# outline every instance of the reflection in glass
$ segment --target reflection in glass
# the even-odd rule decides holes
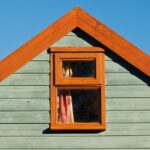
[[[98,122],[100,119],[99,112],[100,107],[99,104],[100,100],[99,89],[85,89],[79,90],[75,89],[71,90],[67,89],[68,90],[58,90],[58,121],[62,123],[66,123],[81,122]]]
[[[75,60],[71,61],[65,60],[66,61],[62,61],[63,67],[62,65],[63,71],[63,76],[64,78],[73,77],[95,77],[95,60],[81,60],[83,61],[79,60],[81,61]]]

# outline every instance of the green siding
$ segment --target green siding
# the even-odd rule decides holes
[[[16,137],[20,137],[24,136],[29,137],[37,137],[35,136],[42,137],[80,137],[78,136],[83,137],[91,136],[97,138],[95,137],[104,136],[143,136],[149,136],[150,134],[150,123],[121,123],[107,123],[107,127],[105,132],[99,132],[95,134],[88,133],[86,134],[82,133],[78,134],[79,133],[69,134],[70,133],[63,134],[59,133],[55,134],[44,134],[42,133],[49,128],[49,124],[44,123],[46,124],[41,123],[43,124],[0,124],[0,137],[8,137],[12,136]],[[50,133],[50,131],[48,132]]]
[[[89,148],[93,149],[94,148],[100,149],[111,148],[115,149],[120,148],[148,148],[150,147],[150,143],[149,140],[150,140],[149,136],[103,136],[95,137],[97,136],[78,137],[58,137],[60,136],[56,137],[12,137],[0,137],[0,142],[1,148],[14,148],[19,149],[23,147],[32,149],[41,148],[41,149],[45,148],[50,149],[48,148],[58,149],[62,148],[66,149],[70,148],[77,148],[81,149],[82,148],[84,149]]]
[[[43,111],[39,110],[33,111],[34,110],[30,111],[11,111],[5,112],[7,111],[0,112],[0,123],[50,123],[49,116],[49,111]],[[150,111],[121,111],[110,111],[108,110],[106,114],[107,114],[107,123],[141,123],[143,122],[150,123]]]
[[[25,66],[21,67],[18,71],[16,71],[17,74],[26,73],[30,74],[31,73],[37,73],[46,74],[47,73],[48,75],[50,67],[49,66],[49,61],[42,61],[38,60],[40,61],[34,61],[28,62]]]
[[[107,113],[106,111],[107,119],[107,126],[106,131],[95,133],[64,133],[53,133],[48,130],[50,121],[50,111],[49,104],[50,106],[49,83],[50,74],[49,59],[49,52],[46,50],[29,62],[6,79],[0,83],[0,149],[10,150],[15,149],[23,150],[28,149],[46,150],[47,149],[66,149],[70,150],[72,149],[76,150],[85,149],[100,149],[111,150],[115,149],[120,150],[132,150],[130,149],[139,150],[150,149],[150,89],[147,81],[137,74],[137,71],[131,71],[131,66],[125,63],[119,58],[110,53],[106,52],[105,62],[106,68],[106,93]],[[83,35],[79,36],[77,32],[76,34],[72,32],[51,46],[97,46],[97,42],[91,40],[91,38],[86,35],[84,40],[82,39]]]
[[[13,99],[11,98],[7,99],[5,98],[0,100],[0,110],[3,111],[33,111],[31,110],[36,111],[40,110],[46,111],[50,110],[49,105],[50,103],[48,98],[36,98],[32,99],[26,98],[27,99],[17,98]],[[146,97],[140,98],[124,98],[126,97],[119,98],[115,98],[109,97],[111,98],[107,98],[107,110],[110,111],[124,111],[128,110],[130,111],[134,110],[139,111],[149,111],[150,109],[150,102],[149,98],[144,98]]]

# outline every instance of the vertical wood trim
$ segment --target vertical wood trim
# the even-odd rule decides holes
[[[99,69],[103,72],[100,74],[102,75],[101,80],[102,78],[101,91],[101,110],[102,108],[101,112],[101,116],[102,118],[101,119],[102,123],[101,121],[102,127],[103,125],[105,130],[106,126],[106,103],[105,88],[105,57],[103,53],[101,56],[101,60],[100,58],[101,62],[101,66],[100,64],[101,69]]]
[[[53,70],[54,72],[53,68],[54,62],[53,64],[54,59],[53,61],[53,55],[55,54],[51,53],[50,56],[50,74],[51,72],[50,81],[50,97],[51,95],[50,102],[51,100],[50,105],[51,108],[49,109],[51,110],[50,115],[50,123],[51,121],[50,128],[51,128],[54,126],[52,125],[56,123],[56,108],[55,110],[56,104],[55,106],[56,102],[55,104],[56,98],[55,93],[56,93],[54,85],[53,86],[54,80],[54,74]]]

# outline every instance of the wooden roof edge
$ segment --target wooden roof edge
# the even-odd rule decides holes
[[[102,23],[89,14],[83,10],[79,8],[78,7],[78,12],[79,24],[78,22],[79,27],[94,38],[101,43],[110,49],[115,53],[124,59],[139,70],[143,72],[145,74],[150,77],[150,56],[138,48],[127,40],[118,34]]]
[[[5,58],[0,62],[0,80],[3,80],[22,66],[32,59],[37,55],[47,48],[66,34],[71,31],[75,28],[78,27],[82,29],[82,30],[86,32],[98,41],[103,44],[114,52],[121,57],[141,71],[145,74],[149,76],[150,76],[150,57],[142,51],[136,47],[119,35],[97,20],[79,7],[76,7],[41,32],[22,46]],[[70,22],[69,24],[67,23]],[[54,38],[49,38],[52,37]],[[125,49],[124,51],[122,50]]]
[[[64,23],[65,21],[66,23],[66,19],[70,19],[72,17],[76,16],[76,13],[79,9],[79,7],[76,7],[70,11],[63,16],[61,17],[46,28],[42,31],[36,35],[31,39],[29,40],[25,43],[10,54],[1,60],[1,62],[7,61],[6,60],[10,57],[19,51],[21,50],[19,49],[21,49],[29,43],[34,42],[35,42],[36,38],[40,37],[42,33],[43,34],[46,34],[47,30],[54,28],[53,30],[59,27],[60,21],[62,23],[63,20],[65,20]]]
[[[115,40],[112,42],[117,42],[118,45],[120,42],[120,40],[122,40],[121,42],[125,43],[124,44],[124,46],[126,46],[130,45],[130,46],[135,48],[131,51],[135,52],[134,51],[137,53],[137,51],[139,51],[143,53],[141,54],[145,56],[149,59],[150,56],[140,49],[134,45],[129,41],[125,39],[125,38],[120,35],[104,24],[89,14],[83,10],[79,8],[78,11],[78,16],[79,18],[85,20],[83,21],[87,21],[86,23],[90,25],[94,28],[101,33],[102,31],[103,33],[103,37],[104,35],[107,39],[108,34],[109,34],[113,37],[108,37],[112,39],[110,40]],[[106,32],[106,36],[105,34]]]
[[[66,34],[72,30],[77,26],[77,19],[76,15],[78,10],[78,7],[76,7],[60,18],[42,31],[20,47],[3,59],[0,63],[0,81],[4,80],[6,78],[11,74],[13,73],[18,69],[36,56],[58,40]],[[68,25],[68,22],[72,22],[70,23]]]

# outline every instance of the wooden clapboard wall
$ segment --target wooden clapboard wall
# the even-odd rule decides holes
[[[21,150],[26,149],[36,149],[40,150],[53,149],[69,149],[67,150],[76,149],[103,149],[107,150],[116,149],[121,150],[142,149],[150,149],[150,87],[146,84],[149,82],[146,77],[120,58],[106,49],[106,58],[105,62],[106,66],[106,90],[107,112],[107,127],[106,131],[95,133],[64,133],[66,134],[59,133],[55,134],[51,133],[47,130],[50,122],[49,117],[49,101],[50,97],[49,92],[49,80],[50,76],[49,59],[49,54],[46,50],[6,79],[0,83],[0,149],[10,150],[11,149],[17,149]],[[57,42],[52,46],[101,46],[101,45],[83,33],[80,35],[79,31],[75,31],[70,33]]]

